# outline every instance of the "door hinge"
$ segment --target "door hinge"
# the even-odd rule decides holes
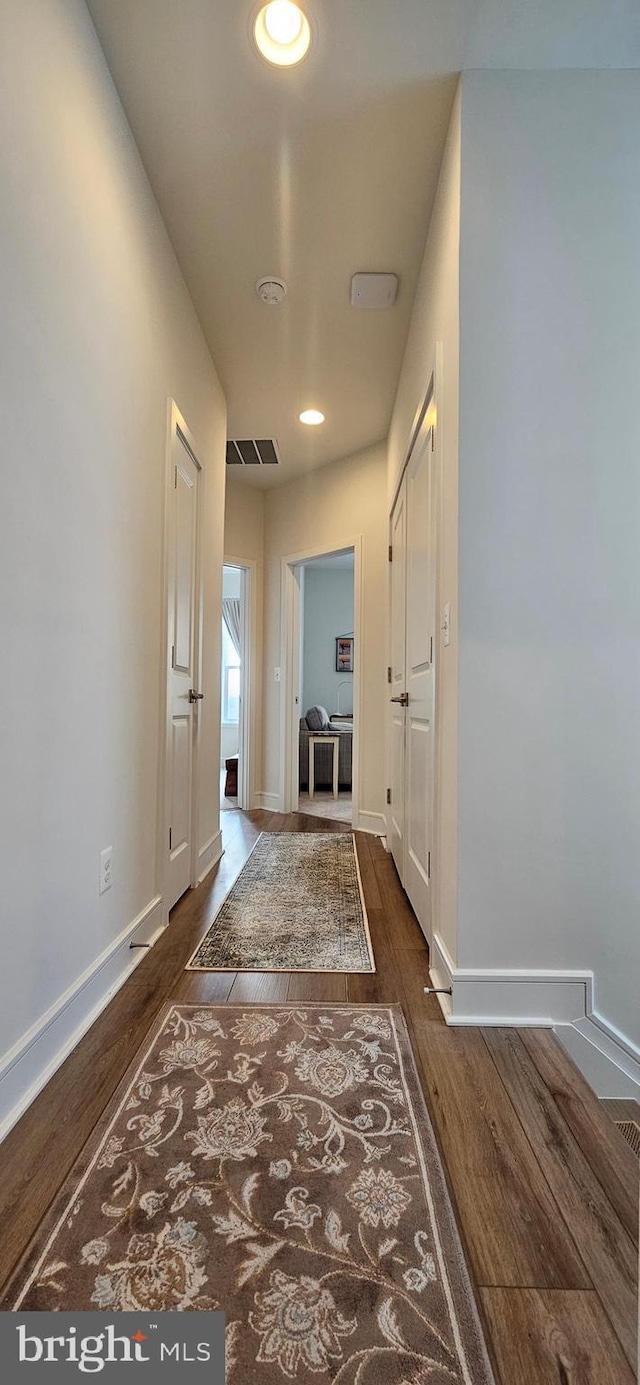
[[[393,560],[393,548],[391,544],[389,544],[388,555],[388,561],[391,563]]]
[[[427,876],[430,882],[431,876],[431,854],[429,850],[428,854],[427,867]]]
[[[387,680],[388,684],[392,684],[392,670],[391,666],[388,666],[387,673]]]
[[[174,467],[174,489],[177,489],[177,481],[178,469],[177,467],[178,466]]]
[[[172,848],[172,829],[170,826],[169,831],[169,849],[171,852]]]
[[[432,426],[431,431],[431,451],[434,452],[435,450],[435,428],[436,427]]]
[[[432,665],[433,661],[433,635],[430,638],[430,645],[429,664]]]
[[[387,805],[391,805],[391,790],[392,789],[388,788],[386,794],[386,799]]]
[[[175,644],[173,644],[171,650],[171,668],[174,669],[175,667]]]

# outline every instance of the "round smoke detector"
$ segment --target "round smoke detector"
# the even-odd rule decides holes
[[[262,302],[270,306],[275,306],[282,303],[287,293],[287,284],[281,279],[271,275],[260,279],[256,285],[256,291]]]

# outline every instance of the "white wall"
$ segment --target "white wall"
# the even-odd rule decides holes
[[[362,823],[382,826],[386,781],[382,731],[386,710],[386,635],[385,620],[387,579],[386,454],[382,444],[305,477],[267,491],[265,497],[264,739],[262,800],[271,806],[280,793],[283,748],[280,743],[280,690],[282,685],[275,682],[273,670],[281,664],[280,591],[282,558],[314,550],[331,552],[349,547],[360,534],[363,541],[362,717],[360,727],[361,767],[360,813],[366,815]]]
[[[239,728],[238,723],[221,723],[221,730],[220,755],[220,763],[222,768],[224,768],[226,759],[234,757],[238,754],[239,744]]]
[[[459,962],[466,967],[587,968],[595,971],[597,1010],[632,1041],[640,1042],[640,897],[637,844],[640,840],[640,413],[637,400],[640,359],[640,181],[638,177],[640,74],[636,72],[488,73],[468,73],[463,80],[461,260]]]
[[[252,559],[262,566],[264,554],[264,492],[234,479],[232,474],[227,480],[225,506],[224,544],[226,557]]]
[[[388,501],[390,507],[397,488],[417,413],[423,403],[437,359],[437,454],[441,470],[441,504],[438,581],[440,610],[449,601],[452,615],[450,647],[437,650],[438,778],[439,825],[434,864],[434,880],[436,891],[436,927],[454,961],[456,956],[457,907],[456,898],[457,853],[457,668],[458,658],[457,609],[457,518],[458,426],[460,165],[460,95],[455,100],[397,394],[388,441]]]
[[[173,396],[194,435],[205,470],[204,691],[200,744],[203,768],[199,821],[201,847],[218,828],[219,616],[224,480],[225,405],[219,383],[84,4],[79,0],[0,0],[0,295],[2,302],[3,493],[0,514],[0,591],[3,637],[2,797],[0,847],[2,855],[0,1052],[18,1043],[52,1006],[46,1060],[54,1059],[61,1035],[116,978],[112,957],[96,979],[91,968],[159,894],[156,829],[162,624],[161,565],[168,398]],[[0,1088],[0,1108],[24,1096],[22,1072],[37,1080],[38,1043],[24,1068],[19,1061]],[[99,854],[113,845],[113,889],[98,897]],[[61,1020],[55,1007],[66,990],[69,1006]],[[79,1000],[75,986],[84,971],[87,985]]]
[[[351,713],[353,709],[353,674],[336,673],[336,637],[353,632],[354,610],[354,571],[341,568],[316,568],[308,565],[305,570],[303,608],[303,659],[301,713],[313,705],[323,705],[330,714],[338,711],[338,698],[341,713]]]

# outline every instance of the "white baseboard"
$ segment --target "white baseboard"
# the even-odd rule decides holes
[[[559,1041],[584,1075],[598,1097],[613,1099],[634,1099],[640,1102],[640,1052],[598,1015],[586,1015],[571,1025],[559,1025],[554,1030]]]
[[[355,830],[366,832],[379,836],[386,836],[386,820],[383,814],[360,809],[353,824]]]
[[[14,1046],[3,1058],[0,1067],[0,1141],[4,1138],[94,1022],[113,996],[147,953],[145,948],[131,950],[132,942],[155,944],[165,925],[161,896],[156,896]]]
[[[223,852],[222,841],[222,833],[219,829],[199,850],[198,855],[198,883],[201,884],[209,873],[221,858]]]
[[[513,969],[464,969],[455,966],[442,939],[436,933],[432,942],[430,973],[434,987],[452,990],[452,995],[438,995],[446,1022],[452,1026],[551,1027],[599,1097],[615,1097],[640,1096],[640,1051],[595,1010],[593,971]]]
[[[261,808],[265,810],[278,812],[282,811],[281,800],[279,794],[275,793],[260,792],[255,795],[257,809]]]

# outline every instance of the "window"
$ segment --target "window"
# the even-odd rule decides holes
[[[240,657],[235,649],[223,619],[222,624],[222,686],[221,691],[222,721],[227,724],[237,724],[239,720],[240,698]]]

